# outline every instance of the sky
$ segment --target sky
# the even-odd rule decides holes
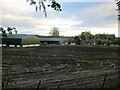
[[[46,19],[43,12],[35,12],[35,7],[30,5],[28,4],[30,3],[26,3],[26,0],[1,0],[0,3],[0,26],[6,28],[10,26],[11,27],[16,27],[19,34],[32,34],[45,35],[49,35],[49,33],[53,27],[57,27],[61,36],[73,36],[81,34],[81,32],[89,31],[93,34],[99,33],[114,34],[117,36],[118,36],[118,25],[117,16],[118,12],[116,10],[116,3],[111,0],[110,1],[110,2],[107,0],[106,2],[98,0],[99,1],[91,0],[82,0],[57,0],[60,4],[62,8],[62,10],[61,12],[57,11],[52,10],[54,9],[48,8],[47,7],[47,12],[48,16]],[[48,3],[47,1],[46,6]]]

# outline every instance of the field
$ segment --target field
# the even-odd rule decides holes
[[[117,87],[118,77],[118,72],[119,64],[118,66],[119,61],[118,60],[120,57],[118,53],[120,47],[94,46],[39,46],[41,47],[21,48],[3,48],[2,52],[3,56],[2,65],[3,63],[3,87],[12,88],[37,88],[38,86],[39,81],[41,81],[40,89],[41,88],[101,88],[103,85],[104,78],[106,74],[108,74],[107,75],[104,86],[106,88],[112,88]]]

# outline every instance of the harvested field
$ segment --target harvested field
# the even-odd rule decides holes
[[[101,88],[102,86],[105,75],[107,74],[106,82],[104,86],[105,87],[112,87],[117,86],[112,84],[118,82],[118,70],[119,66],[118,64],[118,60],[120,57],[118,54],[119,50],[120,47],[111,47],[99,46],[101,47],[93,46],[39,46],[41,47],[23,48],[3,48],[3,61],[2,59],[3,68],[5,68],[5,70],[3,70],[3,77],[4,87],[11,88],[37,88],[39,81],[41,81],[41,83],[40,87],[43,88],[94,88]],[[8,83],[4,82],[7,81]]]

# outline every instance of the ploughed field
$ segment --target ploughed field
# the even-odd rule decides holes
[[[2,62],[3,68],[3,81],[4,87],[13,88],[37,88],[39,81],[41,81],[40,89],[41,88],[101,88],[104,80],[105,75],[107,74],[107,75],[104,87],[113,87],[117,85],[113,85],[118,81],[118,70],[119,66],[118,64],[118,60],[120,57],[118,54],[119,50],[119,47],[105,47],[99,46],[101,47],[93,46],[39,46],[41,47],[21,48],[3,48],[2,53],[3,58]]]

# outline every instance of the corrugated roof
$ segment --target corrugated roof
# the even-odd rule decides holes
[[[24,34],[11,34],[13,35],[9,35],[6,37],[3,38],[20,38],[18,39],[23,38],[30,35]]]
[[[63,41],[68,40],[68,38],[40,38],[40,41]]]

